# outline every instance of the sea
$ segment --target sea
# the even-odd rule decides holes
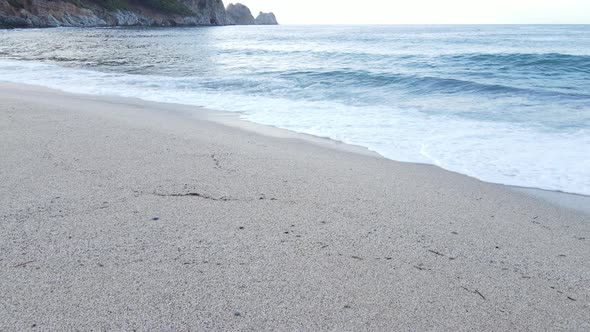
[[[590,25],[559,25],[289,26],[266,26],[171,28],[74,28],[0,30],[0,81],[35,84],[71,92],[97,95],[137,97],[147,100],[203,106],[212,109],[239,113],[242,119],[362,146],[393,160],[429,164],[494,183],[590,195]]]

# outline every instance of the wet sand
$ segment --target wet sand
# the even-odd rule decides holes
[[[554,330],[585,331],[590,330],[590,215],[499,185],[490,184],[431,166],[394,162],[356,147],[238,121],[231,115],[191,107],[127,99],[74,95],[36,87],[2,83],[0,91],[0,331],[45,330],[332,330],[336,331],[509,330]]]

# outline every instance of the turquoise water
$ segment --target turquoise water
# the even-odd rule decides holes
[[[394,160],[433,164],[491,182],[590,195],[590,26],[281,26],[277,27],[232,27],[144,29],[139,28],[20,30],[0,31],[0,80],[38,84],[73,92],[138,97],[151,100],[190,104],[237,112],[249,120],[364,146]]]

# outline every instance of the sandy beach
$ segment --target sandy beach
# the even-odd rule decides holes
[[[490,184],[432,166],[391,161],[357,147],[244,122],[235,115],[178,105],[154,103],[131,99],[74,95],[38,87],[1,83],[0,88],[0,331],[50,330],[313,331],[446,331],[590,331],[590,215],[499,185]]]

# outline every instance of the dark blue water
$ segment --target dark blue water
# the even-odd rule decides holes
[[[365,146],[391,159],[432,164],[492,182],[586,194],[590,194],[590,26],[281,26],[275,27],[168,28],[164,29],[68,29],[0,31],[0,80],[39,84],[74,92],[140,97],[145,99],[198,105],[223,110],[240,112],[249,120]]]

